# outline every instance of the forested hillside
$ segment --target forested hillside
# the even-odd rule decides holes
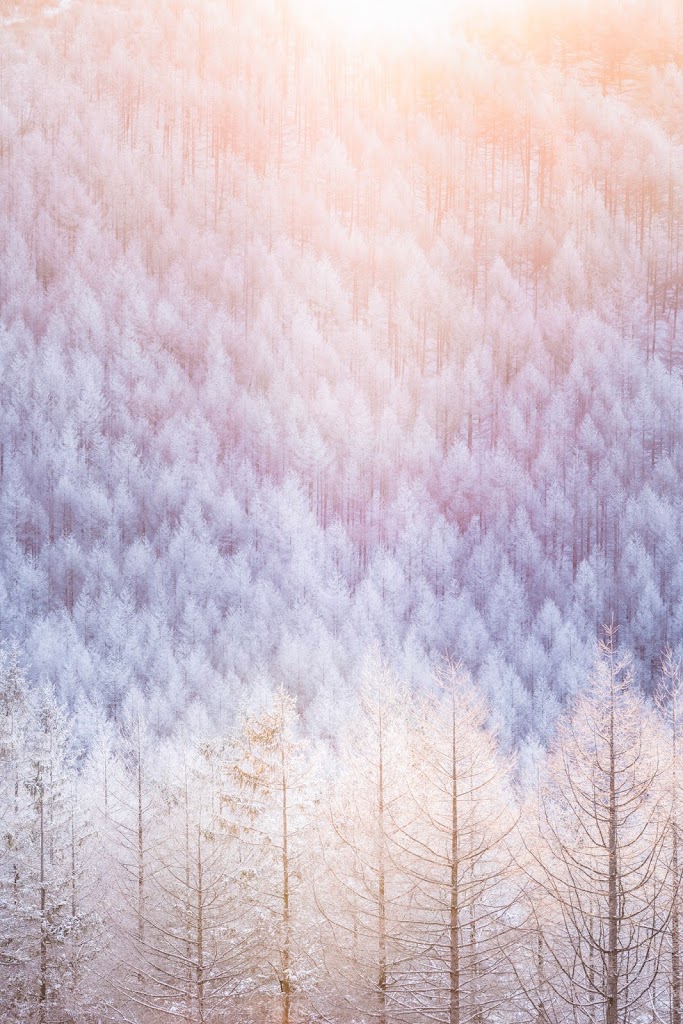
[[[492,706],[505,749],[533,730],[545,737],[561,705],[588,676],[600,626],[613,621],[646,689],[652,687],[665,646],[679,647],[683,631],[683,348],[679,318],[683,184],[681,22],[674,2],[516,6],[489,16],[462,8],[451,32],[412,44],[347,37],[295,0],[106,3],[76,0],[48,18],[33,4],[27,18],[9,16],[0,36],[0,633],[22,647],[34,682],[52,685],[69,709],[83,716],[86,696],[119,719],[129,690],[142,691],[154,730],[168,734],[192,704],[203,704],[219,728],[230,724],[245,695],[283,684],[297,697],[308,731],[336,734],[368,648],[378,648],[405,682],[429,691],[432,669],[446,654],[465,663]]]
[[[431,0],[395,0],[396,18],[372,0],[0,0],[0,1023],[32,1024],[682,1024],[683,397],[683,9],[678,0],[457,0],[430,23]]]

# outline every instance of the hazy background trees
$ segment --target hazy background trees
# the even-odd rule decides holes
[[[150,726],[163,734],[198,699],[226,724],[263,667],[295,690],[307,724],[323,731],[373,642],[406,679],[427,684],[430,663],[448,652],[482,680],[509,743],[533,726],[544,734],[589,667],[599,623],[615,620],[647,686],[655,686],[660,651],[679,645],[683,605],[680,507],[682,390],[678,329],[681,171],[676,98],[679,75],[675,4],[579,5],[566,20],[538,3],[493,23],[473,16],[427,52],[388,44],[372,53],[341,35],[333,41],[293,3],[200,4],[186,10],[149,1],[132,9],[74,2],[51,20],[37,16],[2,29],[1,215],[0,631],[26,649],[33,678],[49,680],[70,708],[96,690],[116,718],[132,685],[150,699]]]

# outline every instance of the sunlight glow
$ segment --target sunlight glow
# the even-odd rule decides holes
[[[464,0],[310,0],[310,8],[334,27],[358,37],[403,37],[432,35],[447,29],[458,8],[462,8]]]
[[[299,0],[320,25],[364,41],[417,41],[437,38],[447,32],[461,19],[473,16],[498,15],[524,6],[525,0]]]

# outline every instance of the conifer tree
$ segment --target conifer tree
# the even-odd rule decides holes
[[[411,994],[430,1019],[454,1024],[485,1020],[509,1002],[512,992],[510,973],[504,967],[514,933],[510,914],[518,892],[513,859],[516,812],[510,777],[511,763],[498,754],[494,735],[487,731],[488,710],[461,666],[450,665],[439,675],[437,695],[418,702],[411,742],[409,810],[395,840],[409,857],[413,913],[407,950],[410,954]]]
[[[634,687],[630,660],[615,650],[615,629],[608,628],[588,687],[578,698],[570,718],[561,724],[549,762],[548,776],[542,790],[534,845],[529,845],[532,878],[543,893],[545,952],[551,965],[547,981],[569,1019],[580,1007],[609,1024],[618,1024],[645,1004],[658,973],[669,914],[665,885],[669,867],[666,839],[670,825],[670,804],[657,785],[660,768],[654,723],[642,697]]]
[[[327,993],[333,1003],[387,1024],[405,1009],[404,934],[410,911],[409,890],[412,884],[404,870],[405,855],[396,840],[404,797],[408,750],[407,726],[410,703],[406,692],[379,656],[367,658],[358,703],[342,738],[342,756],[335,778],[330,781],[319,839],[320,863],[316,881],[316,897],[322,920],[327,973],[335,994]]]
[[[197,1024],[208,1024],[245,989],[256,963],[254,917],[250,907],[247,876],[250,866],[240,852],[234,828],[221,812],[221,751],[213,744],[197,744],[185,739],[179,752],[176,743],[166,749],[158,780],[159,820],[149,861],[144,938],[135,944],[139,977],[137,986],[129,986],[135,1004]]]
[[[304,925],[308,903],[306,892],[311,786],[304,742],[301,737],[295,699],[282,685],[262,707],[244,714],[227,753],[226,770],[230,786],[225,793],[229,813],[233,816],[236,835],[248,865],[249,898],[256,909],[259,934],[258,954],[262,967],[255,966],[252,987],[270,994],[276,982],[276,1000],[280,1024],[291,1024],[305,995],[304,982],[312,967]]]
[[[2,773],[4,842],[0,895],[3,947],[2,985],[5,1004],[16,1018],[50,1024],[76,1011],[85,1013],[94,1000],[91,969],[99,947],[100,919],[95,907],[93,865],[88,856],[93,834],[80,798],[68,723],[50,687],[30,692],[16,657],[12,656],[0,668],[3,745]]]
[[[656,696],[657,705],[663,721],[667,751],[667,769],[663,779],[666,798],[671,802],[667,843],[670,868],[665,891],[670,907],[667,941],[667,956],[662,971],[668,979],[668,998],[665,1005],[669,1006],[671,1024],[681,1024],[681,887],[680,866],[683,853],[681,849],[681,787],[683,783],[681,736],[683,709],[683,685],[680,660],[676,659],[670,648],[665,652],[662,664],[662,675]]]

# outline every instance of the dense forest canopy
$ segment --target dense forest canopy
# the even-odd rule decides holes
[[[683,277],[683,12],[679,0],[531,0],[440,3],[437,18],[402,0],[384,27],[389,4],[355,0],[0,0],[0,1021],[24,1024],[683,1024],[681,867],[683,663],[683,346],[679,315]]]
[[[533,730],[546,737],[560,707],[588,676],[601,623],[613,622],[646,690],[653,686],[665,646],[679,647],[683,629],[683,348],[680,337],[683,81],[680,68],[681,12],[673,1],[460,6],[451,30],[426,39],[367,39],[333,30],[311,5],[289,0],[106,3],[75,0],[60,6],[6,4],[0,44],[0,634],[23,648],[32,680],[53,686],[72,713],[94,698],[116,719],[130,690],[144,692],[154,728],[163,735],[198,701],[219,727],[228,726],[246,694],[287,686],[312,732],[336,734],[368,649],[378,649],[404,681],[429,692],[433,668],[447,655],[468,667],[489,701],[506,749]]]

